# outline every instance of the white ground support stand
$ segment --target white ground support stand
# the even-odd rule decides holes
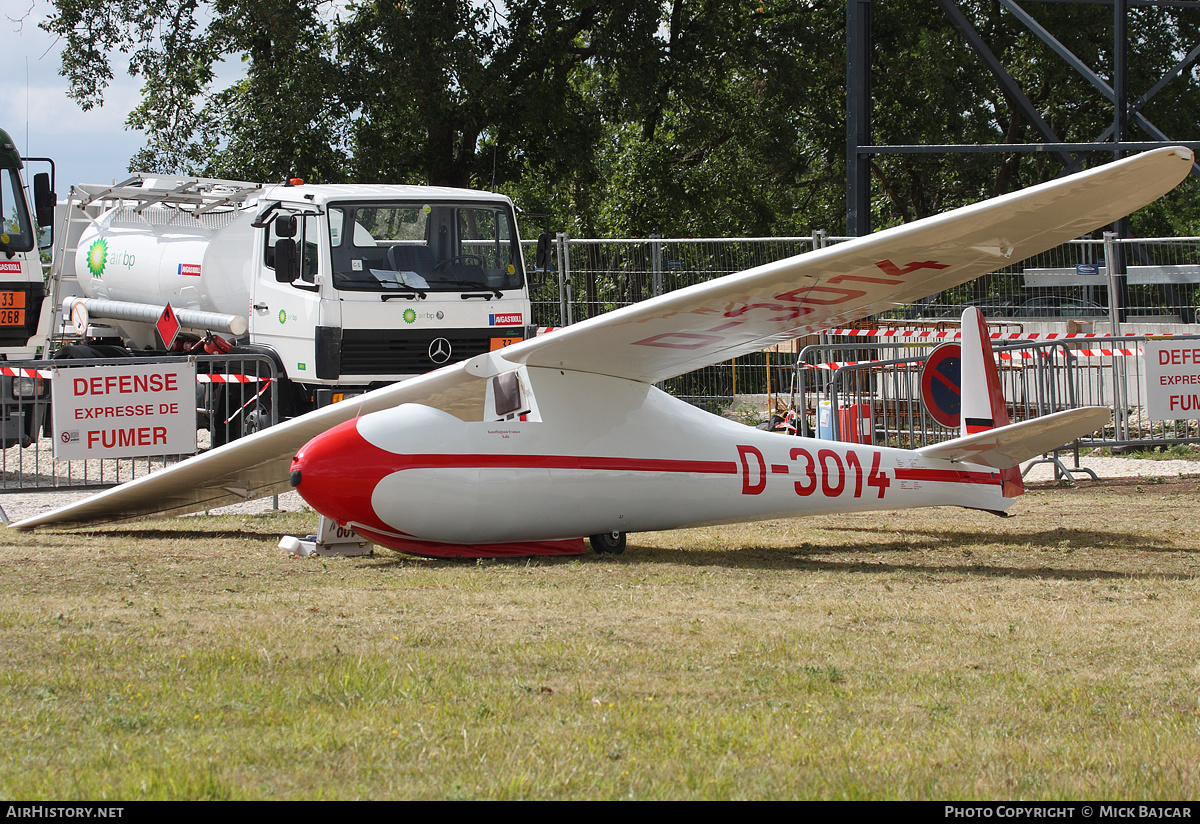
[[[291,555],[302,556],[316,555],[326,557],[344,557],[367,556],[373,554],[373,545],[350,529],[341,526],[322,515],[319,519],[316,535],[307,535],[303,540],[293,536],[282,536],[278,547]]]
[[[1077,442],[1073,444],[1074,466],[1070,469],[1062,462],[1059,452],[1063,450],[1054,450],[1049,453],[1044,453],[1042,457],[1029,463],[1023,472],[1022,477],[1029,472],[1032,467],[1039,464],[1050,464],[1054,466],[1054,477],[1056,481],[1063,480],[1074,483],[1076,479],[1074,473],[1080,472],[1089,475],[1092,480],[1099,480],[1098,476],[1092,469],[1080,466],[1079,459],[1079,446]]]

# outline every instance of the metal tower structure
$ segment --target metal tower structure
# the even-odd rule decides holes
[[[1049,152],[1058,157],[1067,173],[1081,168],[1073,153],[1110,151],[1116,160],[1128,153],[1169,145],[1186,145],[1200,152],[1200,141],[1173,141],[1142,114],[1141,109],[1166,84],[1190,68],[1200,55],[1200,45],[1196,46],[1137,100],[1130,102],[1127,85],[1128,45],[1128,11],[1131,6],[1168,6],[1200,9],[1198,0],[1044,0],[1040,2],[1109,3],[1113,6],[1114,34],[1112,86],[1062,44],[1014,0],[998,0],[999,4],[1051,49],[1114,105],[1113,125],[1093,141],[1084,143],[1063,143],[962,12],[956,0],[935,0],[964,40],[980,58],[1006,94],[1039,133],[1041,143],[1006,144],[873,145],[871,126],[871,0],[847,0],[846,24],[847,38],[847,234],[860,235],[871,232],[870,185],[872,156],[887,154],[931,154],[977,152]],[[1130,141],[1128,131],[1131,122],[1154,139],[1147,141]],[[1192,175],[1200,179],[1200,165],[1193,166]],[[1117,225],[1118,234],[1126,234],[1125,227]]]

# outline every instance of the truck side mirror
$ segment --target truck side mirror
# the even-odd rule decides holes
[[[544,232],[539,235],[536,248],[535,259],[535,268],[542,271],[548,271],[551,267],[551,236],[549,232]]]
[[[297,231],[297,222],[296,215],[279,215],[275,220],[274,228],[275,234],[278,238],[294,238]]]
[[[284,237],[277,240],[274,246],[275,279],[281,283],[291,283],[298,274],[298,261],[297,246],[295,240],[289,237]]]
[[[48,173],[39,173],[34,176],[34,186],[35,214],[37,225],[41,227],[51,226],[53,222],[54,212],[57,197],[50,187],[50,177]]]

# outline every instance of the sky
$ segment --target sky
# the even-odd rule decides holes
[[[128,75],[126,65],[119,63],[120,55],[114,55],[114,80],[106,92],[104,105],[85,113],[68,95],[68,82],[59,75],[61,42],[37,26],[53,7],[48,0],[0,0],[0,77],[4,78],[4,90],[0,97],[0,127],[9,133],[23,156],[52,157],[56,164],[56,189],[61,198],[73,183],[105,183],[126,178],[129,161],[145,142],[141,133],[126,129],[124,121],[139,99],[139,83]],[[47,171],[43,163],[31,171]]]

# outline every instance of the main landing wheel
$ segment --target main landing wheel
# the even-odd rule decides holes
[[[590,536],[589,540],[592,547],[593,551],[599,554],[621,554],[625,550],[626,544],[626,533],[613,531],[615,532],[603,533],[598,535]]]

